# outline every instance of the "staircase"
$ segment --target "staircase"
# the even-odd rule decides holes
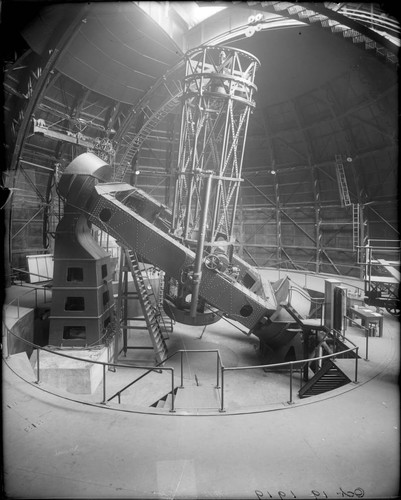
[[[338,352],[347,350],[350,346],[346,344],[342,341],[332,332],[331,331],[328,337],[330,339],[331,337],[333,343],[333,347],[335,347],[334,352]],[[337,359],[348,359],[350,358],[355,359],[356,357],[360,358],[359,354],[358,357],[355,351],[350,351],[343,354],[336,356]]]
[[[174,392],[174,411],[183,411],[195,414],[211,411],[217,411],[221,404],[219,396],[219,390],[213,385],[197,386],[187,385],[185,388],[181,387],[175,387]],[[172,393],[171,391],[151,404],[150,407],[161,409],[166,409],[171,411],[172,403]]]
[[[167,357],[167,352],[168,352],[159,318],[160,314],[150,300],[150,295],[148,291],[139,266],[139,262],[136,253],[131,250],[125,249],[125,254],[127,263],[134,280],[138,295],[139,300],[155,354],[157,363],[162,363]]]
[[[327,360],[322,367],[299,391],[299,398],[305,398],[321,394],[341,387],[351,382],[348,376],[335,364],[331,360]]]
[[[170,409],[171,411],[173,395],[172,397],[172,391],[170,391],[161,398],[156,401],[152,404],[151,403],[150,407],[159,408],[163,408]],[[174,397],[176,397],[178,389],[178,387],[174,388]]]

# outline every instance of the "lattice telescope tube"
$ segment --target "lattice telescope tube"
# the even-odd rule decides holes
[[[257,90],[254,80],[259,61],[252,55],[236,48],[221,46],[203,46],[189,51],[186,55],[186,73],[183,84],[183,101],[180,142],[173,207],[173,216],[172,231],[188,245],[195,248],[200,226],[200,220],[204,213],[204,201],[202,195],[202,177],[198,172],[213,171],[210,200],[206,209],[206,239],[205,250],[210,250],[216,240],[232,241],[235,213],[241,179],[242,167],[249,116],[255,105],[253,94]]]

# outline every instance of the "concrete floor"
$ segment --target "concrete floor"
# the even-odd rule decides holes
[[[184,385],[188,391],[181,405],[186,408],[192,404],[191,415],[185,414],[177,399],[177,413],[162,409],[148,412],[146,407],[138,407],[138,394],[129,395],[119,408],[117,402],[107,406],[83,404],[46,392],[50,387],[26,383],[17,373],[24,375],[10,358],[3,363],[3,435],[5,496],[9,498],[178,498],[254,499],[263,498],[399,498],[399,322],[385,312],[384,337],[369,338],[369,361],[359,360],[359,382],[317,397],[300,400],[296,398],[293,405],[288,405],[288,375],[271,376],[267,374],[236,376],[227,381],[227,413],[219,413],[209,401],[214,382],[214,361],[201,361],[194,354],[185,359]],[[225,365],[258,364],[254,341],[226,323],[220,322],[204,330],[177,327],[169,342],[169,348],[219,348]],[[364,357],[364,340],[361,329],[353,328],[346,333],[361,348],[360,353]],[[118,369],[116,374],[108,373],[108,391],[118,386],[123,375]],[[137,356],[138,351],[130,351],[129,358]],[[149,356],[143,350],[139,357]],[[204,404],[192,403],[201,399]]]

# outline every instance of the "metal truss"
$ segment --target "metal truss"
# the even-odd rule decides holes
[[[254,106],[253,95],[256,90],[254,79],[259,62],[255,57],[243,51],[225,47],[208,46],[190,50],[186,56],[186,74],[184,82],[184,98],[181,125],[181,132],[173,210],[173,218],[172,231],[186,242],[196,241],[201,214],[206,210],[207,241],[205,245],[211,247],[215,246],[217,240],[231,242],[242,171],[242,166],[249,115]],[[210,201],[208,206],[204,206],[203,192],[208,174],[212,177]]]

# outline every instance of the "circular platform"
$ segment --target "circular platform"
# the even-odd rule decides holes
[[[170,355],[181,350],[163,365],[174,369],[174,383],[175,391],[174,412],[171,412],[171,371],[153,371],[123,391],[118,399],[117,393],[147,372],[140,366],[154,366],[154,351],[142,348],[151,342],[146,331],[136,332],[135,343],[143,349],[129,348],[126,356],[120,355],[119,362],[127,366],[119,368],[115,371],[106,371],[106,404],[102,404],[105,395],[102,382],[92,394],[76,394],[64,391],[47,381],[34,386],[60,397],[116,411],[173,415],[220,415],[249,413],[288,409],[325,400],[356,389],[382,372],[396,356],[394,341],[398,326],[398,321],[385,312],[384,337],[368,337],[368,360],[366,360],[366,340],[363,330],[357,327],[348,327],[346,336],[359,347],[359,359],[356,368],[354,359],[340,360],[342,369],[349,377],[351,382],[339,388],[303,399],[299,398],[298,391],[301,385],[301,373],[294,368],[291,387],[291,376],[289,370],[280,372],[265,371],[261,368],[237,371],[225,371],[224,384],[224,402],[222,411],[221,375],[218,371],[217,350],[225,367],[256,366],[261,364],[258,338],[244,334],[240,325],[222,320],[205,328],[176,324],[166,343]],[[34,382],[35,374],[26,370],[22,373],[16,373],[30,383]],[[5,362],[13,367],[10,359]]]

